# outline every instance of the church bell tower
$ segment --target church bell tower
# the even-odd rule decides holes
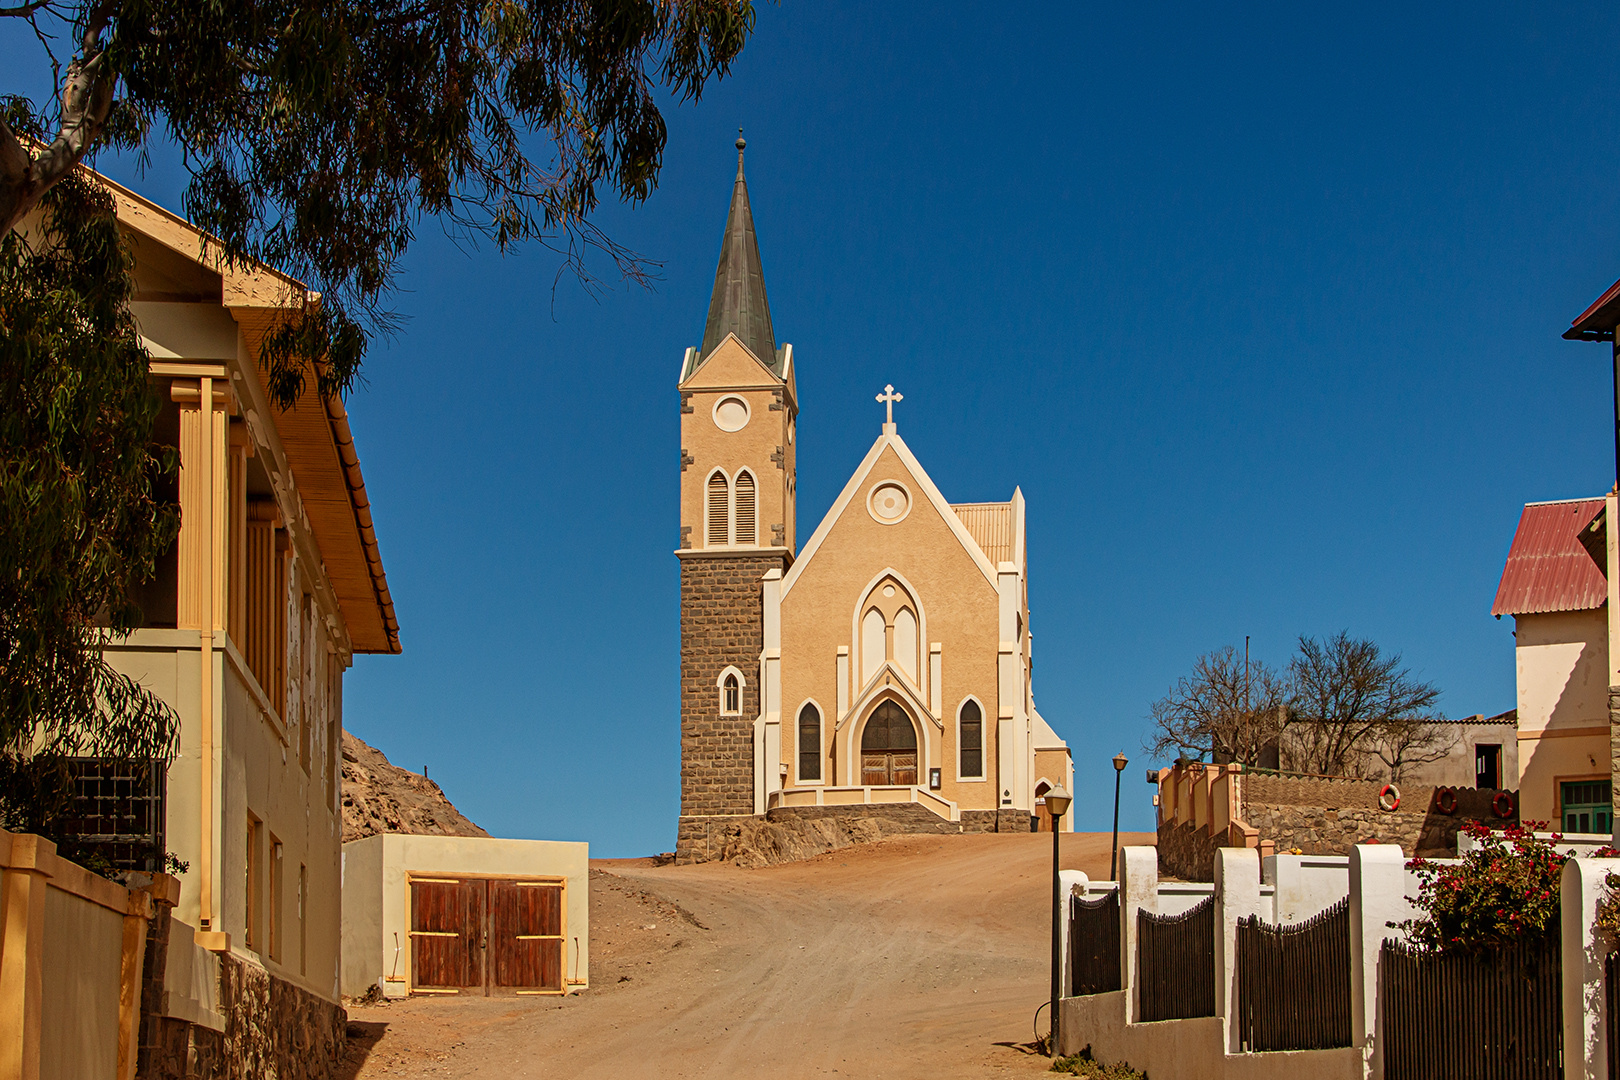
[[[764,593],[779,586],[795,552],[795,425],[797,408],[792,345],[776,345],[743,168],[744,140],[737,139],[738,166],[701,346],[685,350],[678,382],[681,442],[679,560],[681,571],[681,803],[676,854],[683,863],[719,857],[726,824],[764,811],[764,792],[779,786],[780,747],[770,745],[764,733],[779,731],[770,695],[763,692],[777,661],[767,643]]]

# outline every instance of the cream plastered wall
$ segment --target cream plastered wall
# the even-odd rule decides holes
[[[1608,780],[1607,627],[1604,608],[1599,610],[1525,615],[1515,617],[1518,723],[1520,818],[1558,822],[1560,784],[1566,780]]]
[[[838,649],[848,647],[850,672],[860,671],[861,645],[856,628],[866,592],[891,568],[914,593],[921,625],[919,635],[926,665],[930,643],[939,643],[941,702],[937,707],[944,730],[925,717],[916,718],[931,729],[927,740],[936,748],[932,760],[919,764],[919,784],[926,784],[928,767],[942,768],[941,795],[967,810],[997,808],[997,755],[999,596],[995,586],[924,492],[924,479],[913,474],[893,446],[885,446],[851,498],[813,552],[804,553],[781,603],[783,747],[791,761],[790,783],[797,783],[796,718],[804,701],[813,697],[823,709],[823,781],[827,786],[860,784],[860,776],[850,776],[843,744],[858,749],[860,730],[875,701],[850,717],[836,734]],[[957,708],[971,694],[984,709],[984,781],[965,782],[957,779]],[[868,510],[868,493],[886,481],[898,481],[910,491],[910,509],[897,524],[879,523]],[[924,672],[913,694],[929,700],[931,673]],[[853,704],[862,692],[853,686],[845,692]]]
[[[1066,749],[1042,748],[1038,745],[1034,752],[1034,778],[1037,788],[1042,781],[1061,786],[1073,796],[1074,792],[1072,763]],[[1067,813],[1061,822],[1060,831],[1074,832],[1074,813]],[[1037,721],[1037,727],[1045,727],[1044,723]]]
[[[582,842],[381,834],[343,845],[343,902],[344,994],[360,995],[381,978],[387,996],[406,996],[409,991],[409,877],[449,875],[537,879],[561,878],[566,882],[564,972],[572,990],[588,987],[589,944],[588,845]],[[396,967],[396,940],[400,945]]]
[[[140,629],[108,650],[108,661],[168,701],[181,718],[180,754],[169,770],[165,846],[188,864],[175,918],[228,937],[230,952],[331,1001],[339,991],[341,822],[335,757],[341,725],[341,676],[349,661],[349,646],[337,602],[274,425],[239,331],[218,305],[165,303],[134,306],[144,341],[167,373],[183,384],[188,371],[214,375],[219,407],[240,418],[220,427],[264,457],[290,541],[287,604],[286,700],[272,702],[242,662],[240,648],[227,632],[228,545],[217,538],[208,731],[203,730],[200,623],[185,627],[186,553],[206,546],[195,537],[203,516],[189,502],[200,490],[186,478],[199,464],[187,455],[191,445],[182,434],[181,629]],[[247,815],[258,818],[259,906],[254,946],[247,945]],[[227,438],[214,440],[215,530],[224,533],[228,490]],[[279,938],[275,957],[268,951],[272,837],[281,843]],[[300,723],[310,724],[309,771],[300,758]],[[305,867],[306,902],[300,920],[299,867]],[[204,911],[203,874],[211,877]]]
[[[732,482],[744,466],[753,474],[757,485],[757,547],[794,546],[794,508],[791,493],[795,454],[790,431],[797,410],[790,387],[764,367],[735,337],[729,335],[679,388],[684,403],[691,411],[681,413],[682,462],[691,459],[681,474],[681,527],[690,529],[684,540],[693,550],[707,547],[705,510],[708,479],[715,468],[721,468]],[[727,397],[742,398],[748,405],[747,423],[738,431],[724,431],[715,421],[715,406]],[[771,526],[782,524],[784,537],[779,544]]]
[[[124,920],[121,914],[57,888],[46,888],[44,905],[43,968],[48,973],[43,980],[40,1023],[39,1080],[87,1080],[94,1077],[110,1080],[118,1075],[121,967]]]

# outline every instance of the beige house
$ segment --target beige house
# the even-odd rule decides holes
[[[1526,504],[1507,558],[1491,614],[1513,616],[1516,656],[1519,811],[1521,820],[1547,821],[1564,832],[1609,833],[1612,827],[1612,796],[1609,772],[1609,623],[1608,586],[1603,569],[1581,538],[1588,533],[1598,556],[1605,556],[1605,540],[1590,527],[1602,525],[1606,500],[1597,498]]]
[[[1032,693],[1025,502],[1019,490],[1001,502],[951,504],[899,434],[892,386],[877,397],[884,416],[878,436],[831,508],[801,546],[796,521],[796,359],[791,345],[776,345],[743,172],[740,139],[738,171],[702,346],[685,351],[677,383],[681,403],[680,560],[681,570],[682,802],[677,855],[701,859],[708,831],[717,821],[795,808],[802,813],[875,813],[873,806],[915,807],[966,830],[1029,830],[1049,786],[1073,787],[1068,747],[1039,714]]]
[[[197,941],[332,1003],[339,995],[342,677],[357,652],[397,653],[398,632],[352,435],[341,400],[319,398],[312,384],[289,412],[270,405],[258,361],[260,342],[305,294],[304,285],[260,265],[223,266],[210,240],[185,221],[114,183],[103,181],[115,197],[119,221],[133,248],[137,289],[132,306],[163,404],[158,437],[179,448],[180,537],[142,597],[146,624],[109,651],[111,662],[171,703],[182,719],[180,755],[156,795],[155,842],[189,863],[173,918],[197,929]]]

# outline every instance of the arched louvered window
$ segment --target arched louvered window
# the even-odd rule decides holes
[[[729,541],[729,487],[725,475],[721,472],[717,471],[709,477],[707,489],[707,546],[726,546]]]
[[[733,542],[738,545],[751,546],[756,545],[756,487],[754,479],[749,472],[743,471],[738,474],[735,484],[735,521]]]
[[[799,759],[799,781],[819,781],[821,777],[821,719],[818,709],[812,704],[806,704],[801,710],[798,721]]]
[[[741,712],[740,697],[740,685],[739,680],[735,674],[728,674],[725,678],[723,685],[723,701],[722,712],[730,714],[735,714]]]

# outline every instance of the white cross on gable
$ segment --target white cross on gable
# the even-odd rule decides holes
[[[894,423],[893,416],[893,403],[903,400],[903,395],[896,393],[891,383],[885,386],[885,393],[876,396],[875,400],[886,404],[887,414],[886,425],[892,429]]]

